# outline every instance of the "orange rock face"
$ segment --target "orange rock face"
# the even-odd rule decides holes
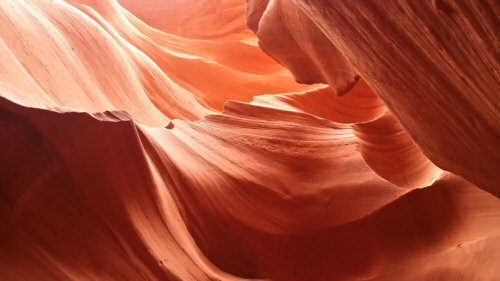
[[[499,53],[499,5],[493,1],[408,1],[202,0],[36,0],[0,2],[0,280],[231,280],[322,281],[463,280],[494,281],[500,279],[500,164]]]

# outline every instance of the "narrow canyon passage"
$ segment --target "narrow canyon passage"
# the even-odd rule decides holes
[[[0,280],[200,280],[353,281],[432,280],[494,281],[500,279],[500,131],[500,53],[500,5],[495,1],[401,0],[395,1],[255,0],[0,0]]]

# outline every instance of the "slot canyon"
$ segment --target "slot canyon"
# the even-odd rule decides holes
[[[0,281],[196,281],[201,280],[322,281],[500,281],[500,1],[494,0],[43,0],[0,0]]]

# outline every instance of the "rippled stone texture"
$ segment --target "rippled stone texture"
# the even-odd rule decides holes
[[[493,281],[499,279],[500,243],[499,157],[498,56],[499,7],[492,1],[415,1],[197,0],[33,0],[0,2],[0,280],[275,280],[279,281],[340,280],[470,280]]]

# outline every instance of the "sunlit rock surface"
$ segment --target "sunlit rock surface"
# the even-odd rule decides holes
[[[277,280],[281,281],[338,280],[431,280],[495,281],[500,279],[500,196],[499,32],[499,5],[493,1],[441,1],[169,0],[0,0],[0,280]]]

